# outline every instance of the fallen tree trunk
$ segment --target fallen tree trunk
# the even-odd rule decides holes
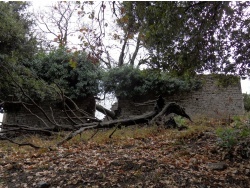
[[[152,110],[154,111],[141,115],[132,117],[128,119],[120,119],[108,121],[100,122],[98,126],[98,128],[111,128],[119,124],[123,126],[127,126],[132,125],[147,123],[148,124],[153,124],[157,118],[163,115],[167,116],[168,115],[172,113],[174,113],[181,116],[186,118],[192,121],[190,117],[188,116],[183,108],[176,103],[175,102],[171,102],[171,103],[166,104],[164,108],[159,112],[156,110]]]
[[[186,114],[185,110],[175,102],[173,102],[165,105],[161,111],[157,110],[160,108],[155,108],[153,111],[139,116],[135,116],[128,119],[120,119],[108,121],[105,122],[105,121],[97,123],[96,122],[83,124],[79,129],[75,131],[70,133],[67,137],[57,144],[57,146],[59,146],[71,139],[77,135],[89,129],[94,129],[111,128],[115,127],[119,125],[124,126],[129,126],[139,124],[145,124],[143,123],[149,124],[153,124],[156,120],[159,117],[163,115],[167,116],[168,115],[172,113],[174,113],[181,116],[186,118],[192,121],[190,117]]]

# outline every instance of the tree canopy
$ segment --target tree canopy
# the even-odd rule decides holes
[[[90,12],[85,8],[88,4],[58,2],[57,6],[51,7],[54,12],[61,13],[58,19],[52,14],[49,20],[53,20],[54,25],[58,23],[59,31],[50,30],[59,41],[60,45],[49,52],[38,52],[36,40],[32,35],[31,27],[34,22],[26,11],[27,3],[19,2],[0,2],[1,17],[0,30],[0,62],[1,70],[0,87],[1,91],[0,100],[12,93],[21,93],[17,88],[18,83],[28,92],[43,99],[47,96],[55,96],[50,88],[53,84],[57,84],[64,90],[65,94],[73,98],[83,97],[89,94],[97,94],[100,90],[98,84],[103,83],[104,92],[114,92],[118,95],[139,95],[145,92],[167,92],[172,93],[172,84],[177,92],[179,88],[185,92],[187,85],[191,90],[194,85],[172,76],[182,76],[182,78],[206,71],[214,73],[237,74],[243,76],[249,75],[250,71],[249,57],[249,2],[205,2],[201,1],[175,2],[164,2],[148,1],[146,2],[135,2],[109,3],[119,28],[115,28],[116,32],[120,28],[122,32],[105,33],[105,29],[109,24],[105,22],[105,12],[109,4],[101,3],[97,12],[93,8]],[[77,20],[82,24],[73,30],[81,33],[78,38],[82,43],[81,50],[75,48],[73,53],[66,45],[72,33],[67,30],[73,13],[79,16]],[[120,49],[120,53],[112,53],[113,45],[103,47],[106,35],[120,42],[114,46]],[[90,28],[90,24],[84,24],[85,15],[92,22],[97,22],[97,27]],[[99,62],[111,71],[105,73],[101,81],[100,70],[104,67],[100,66]],[[144,71],[134,68],[138,64],[153,70]],[[146,58],[140,57],[139,51],[143,45]],[[50,24],[45,21],[41,22],[49,28]],[[135,88],[134,92],[130,92],[131,87]],[[161,90],[156,91],[156,88],[166,88]],[[125,67],[128,63],[132,67]],[[120,67],[115,70],[111,67]],[[164,75],[163,71],[170,74]],[[61,20],[65,16],[65,22]],[[47,86],[45,90],[40,88]],[[107,57],[102,56],[105,52]],[[14,78],[16,83],[12,84]],[[64,15],[68,11],[69,15]],[[134,47],[129,49],[129,45]]]
[[[151,1],[147,2],[123,2],[123,6],[120,8],[121,16],[118,20],[119,25],[125,30],[133,34],[140,33],[140,37],[143,42],[143,46],[148,49],[150,55],[150,59],[141,61],[152,67],[157,68],[176,73],[177,75],[190,74],[207,71],[214,73],[237,74],[242,76],[250,74],[249,57],[249,41],[250,43],[249,33],[250,29],[249,24],[249,2],[227,2],[221,1],[217,2],[195,1],[176,2],[162,1]]]

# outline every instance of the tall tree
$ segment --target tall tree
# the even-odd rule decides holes
[[[202,1],[174,2],[157,2],[124,2],[120,10],[122,15],[120,20],[130,25],[134,33],[141,33],[144,47],[148,49],[150,56],[149,61],[142,61],[142,63],[146,63],[152,67],[164,69],[179,75],[188,74],[198,72],[209,71],[215,73],[223,72],[227,74],[230,73],[242,75],[249,75],[249,48],[250,44],[249,29],[249,2],[206,2]]]

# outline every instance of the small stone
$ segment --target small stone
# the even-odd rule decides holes
[[[38,183],[38,188],[49,188],[50,186],[50,184],[46,182],[41,181],[41,182]]]
[[[189,162],[189,165],[196,165],[198,162],[199,161],[195,158],[191,158]]]
[[[227,166],[225,162],[218,162],[216,163],[211,163],[207,164],[207,167],[212,170],[224,170],[228,167]]]
[[[238,172],[238,170],[234,170],[233,169],[232,174],[237,174]]]
[[[250,169],[246,169],[245,171],[245,175],[248,175],[246,176],[250,175]]]
[[[9,170],[13,169],[13,165],[11,164],[7,164],[6,166],[5,164],[5,169]]]

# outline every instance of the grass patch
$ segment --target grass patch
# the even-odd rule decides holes
[[[189,126],[189,128],[185,130],[181,131],[176,131],[176,135],[175,135],[177,140],[181,141],[184,140],[194,140],[198,139],[199,136],[203,133],[207,131],[213,130],[209,127],[205,125],[191,125],[193,126]]]
[[[95,134],[96,131],[97,130],[89,130],[82,133],[82,134],[75,137],[70,141],[70,143],[87,142],[90,138],[92,139],[91,140],[91,141],[99,144],[103,144],[111,141],[115,142],[116,141],[125,140],[131,138],[143,138],[153,136],[159,134],[159,128],[156,126],[145,126],[143,127],[135,125],[136,126],[124,127],[120,128],[122,129],[117,129],[115,133],[112,136],[112,138],[109,138],[109,137],[114,130],[115,128],[104,130],[100,130]],[[91,138],[94,134],[96,135],[92,138]]]
[[[231,148],[237,144],[238,140],[239,132],[235,129],[229,127],[223,128],[225,127],[220,127],[216,130],[216,134],[218,138],[218,144],[223,147],[230,148]]]
[[[165,140],[171,140],[177,144],[185,144],[186,140],[195,140],[199,139],[201,135],[205,132],[210,131],[215,131],[217,136],[221,142],[221,146],[230,147],[234,145],[237,140],[246,138],[250,136],[250,125],[249,121],[250,115],[246,113],[246,116],[242,117],[237,116],[233,117],[233,121],[230,125],[222,126],[219,121],[204,119],[194,119],[194,122],[190,122],[184,119],[179,117],[175,117],[175,121],[181,126],[184,125],[188,126],[188,129],[180,131],[176,129],[165,129],[160,126],[142,126],[138,125],[126,127],[122,127],[121,129],[117,129],[111,138],[109,138],[110,134],[114,131],[114,128],[110,129],[103,130],[99,130],[96,134],[96,130],[88,130],[77,136],[65,143],[68,146],[75,144],[85,144],[89,142],[89,141],[97,144],[116,143],[120,144],[125,143],[130,139],[147,139],[153,137],[159,137],[156,139]],[[51,137],[35,135],[24,135],[15,139],[16,142],[21,143],[30,143],[44,148],[55,147],[57,143],[66,137],[69,132],[61,132]],[[18,145],[10,143],[7,141],[0,141],[0,151],[12,152],[10,151],[24,153],[28,151],[34,151],[34,149],[28,146],[20,147]],[[96,135],[92,138],[91,138],[94,134]],[[40,152],[46,152],[45,150]]]
[[[233,120],[230,125],[225,126],[221,126],[217,127],[215,131],[218,138],[218,145],[222,147],[224,147],[230,149],[232,148],[240,142],[240,141],[250,137],[250,130],[249,121],[250,117],[248,112],[245,116],[236,116],[232,117],[232,121]]]

